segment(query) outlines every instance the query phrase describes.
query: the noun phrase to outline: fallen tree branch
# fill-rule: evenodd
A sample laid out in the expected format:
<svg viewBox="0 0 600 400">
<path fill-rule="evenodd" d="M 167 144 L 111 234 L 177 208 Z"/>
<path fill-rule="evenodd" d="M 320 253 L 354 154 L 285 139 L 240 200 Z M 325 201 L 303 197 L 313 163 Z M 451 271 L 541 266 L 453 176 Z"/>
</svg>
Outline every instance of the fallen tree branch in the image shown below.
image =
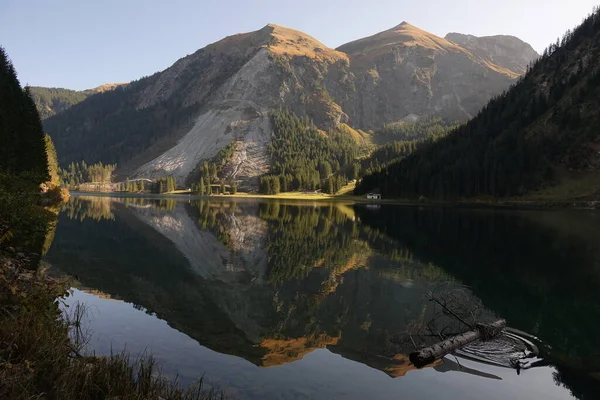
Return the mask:
<svg viewBox="0 0 600 400">
<path fill-rule="evenodd" d="M 435 298 L 431 292 L 428 294 L 430 301 L 433 301 L 440 305 L 440 306 L 459 321 L 473 330 L 473 326 L 465 321 L 453 311 L 444 304 L 440 302 L 437 298 Z"/>
<path fill-rule="evenodd" d="M 506 326 L 506 321 L 502 319 L 490 324 L 476 324 L 474 329 L 444 340 L 433 345 L 412 353 L 409 356 L 410 361 L 419 368 L 427 365 L 462 347 L 479 339 L 489 339 L 499 335 Z"/>
</svg>

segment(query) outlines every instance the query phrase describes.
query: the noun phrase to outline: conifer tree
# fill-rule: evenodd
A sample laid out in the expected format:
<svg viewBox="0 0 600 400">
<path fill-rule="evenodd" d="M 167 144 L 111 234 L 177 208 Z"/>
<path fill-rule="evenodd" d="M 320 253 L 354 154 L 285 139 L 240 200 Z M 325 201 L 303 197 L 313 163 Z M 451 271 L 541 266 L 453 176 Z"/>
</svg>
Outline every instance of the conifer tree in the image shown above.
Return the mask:
<svg viewBox="0 0 600 400">
<path fill-rule="evenodd" d="M 0 46 L 0 170 L 15 174 L 28 173 L 31 183 L 39 184 L 49 180 L 45 138 L 38 112 L 27 88 L 23 90 L 20 86 L 15 70 L 4 49 Z"/>
<path fill-rule="evenodd" d="M 58 173 L 59 170 L 58 165 L 58 161 L 56 151 L 54 145 L 50 136 L 47 133 L 44 137 L 45 141 L 45 148 L 48 167 L 48 172 L 50 179 L 49 183 L 53 186 L 57 186 L 60 185 L 60 179 Z"/>
<path fill-rule="evenodd" d="M 201 176 L 198 188 L 198 194 L 203 195 L 205 194 L 205 191 L 204 178 L 202 177 Z"/>
</svg>

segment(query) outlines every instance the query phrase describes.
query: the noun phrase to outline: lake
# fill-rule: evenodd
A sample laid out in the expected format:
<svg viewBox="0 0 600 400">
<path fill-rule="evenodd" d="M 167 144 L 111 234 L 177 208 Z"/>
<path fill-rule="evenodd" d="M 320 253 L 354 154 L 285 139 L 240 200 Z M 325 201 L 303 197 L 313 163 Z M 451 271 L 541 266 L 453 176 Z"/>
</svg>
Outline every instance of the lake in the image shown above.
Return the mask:
<svg viewBox="0 0 600 400">
<path fill-rule="evenodd" d="M 402 398 L 487 399 L 600 399 L 600 213 L 592 211 L 517 211 L 340 203 L 210 199 L 73 196 L 60 214 L 52 245 L 44 259 L 53 274 L 73 276 L 73 293 L 65 303 L 81 302 L 88 305 L 84 325 L 89 335 L 88 351 L 101 355 L 126 350 L 135 356 L 148 351 L 156 357 L 163 371 L 186 385 L 201 377 L 234 399 L 395 399 Z M 415 369 L 406 356 L 416 348 L 463 331 L 473 322 L 490 322 L 504 317 L 513 334 L 482 345 L 472 345 L 425 368 Z M 455 312 L 465 323 L 445 312 L 438 302 Z"/>
</svg>

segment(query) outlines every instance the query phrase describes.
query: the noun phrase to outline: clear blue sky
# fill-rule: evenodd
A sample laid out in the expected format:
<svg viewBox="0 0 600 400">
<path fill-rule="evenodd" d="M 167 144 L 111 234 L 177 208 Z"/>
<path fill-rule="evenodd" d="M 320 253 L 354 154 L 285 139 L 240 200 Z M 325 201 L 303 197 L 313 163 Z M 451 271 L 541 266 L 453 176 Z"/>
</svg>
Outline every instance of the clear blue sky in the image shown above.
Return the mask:
<svg viewBox="0 0 600 400">
<path fill-rule="evenodd" d="M 276 23 L 304 31 L 331 47 L 388 29 L 404 21 L 441 36 L 451 31 L 478 35 L 511 34 L 527 41 L 539 52 L 570 28 L 577 26 L 600 0 L 372 0 L 195 0 L 0 0 L 0 42 L 12 59 L 22 84 L 82 89 L 94 87 L 104 83 L 129 81 L 165 69 L 178 59 L 228 35 L 260 29 L 268 23 Z"/>
</svg>

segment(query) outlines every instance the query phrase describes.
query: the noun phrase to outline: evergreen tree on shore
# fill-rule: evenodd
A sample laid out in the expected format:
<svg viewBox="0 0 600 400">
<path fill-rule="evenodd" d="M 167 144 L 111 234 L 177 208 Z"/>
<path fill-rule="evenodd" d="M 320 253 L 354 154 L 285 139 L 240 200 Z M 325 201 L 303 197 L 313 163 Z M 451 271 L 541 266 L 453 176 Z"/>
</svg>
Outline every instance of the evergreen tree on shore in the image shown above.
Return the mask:
<svg viewBox="0 0 600 400">
<path fill-rule="evenodd" d="M 48 168 L 48 172 L 50 179 L 49 183 L 53 186 L 57 186 L 60 185 L 60 180 L 58 172 L 59 171 L 57 154 L 56 153 L 55 147 L 51 138 L 47 133 L 44 137 L 45 143 L 45 149 L 47 158 Z"/>
<path fill-rule="evenodd" d="M 19 175 L 23 173 L 27 174 L 33 183 L 41 184 L 49 179 L 48 166 L 46 155 L 46 144 L 41 122 L 38 112 L 27 88 L 21 89 L 15 70 L 4 49 L 0 46 L 0 170 L 13 174 Z"/>
</svg>

